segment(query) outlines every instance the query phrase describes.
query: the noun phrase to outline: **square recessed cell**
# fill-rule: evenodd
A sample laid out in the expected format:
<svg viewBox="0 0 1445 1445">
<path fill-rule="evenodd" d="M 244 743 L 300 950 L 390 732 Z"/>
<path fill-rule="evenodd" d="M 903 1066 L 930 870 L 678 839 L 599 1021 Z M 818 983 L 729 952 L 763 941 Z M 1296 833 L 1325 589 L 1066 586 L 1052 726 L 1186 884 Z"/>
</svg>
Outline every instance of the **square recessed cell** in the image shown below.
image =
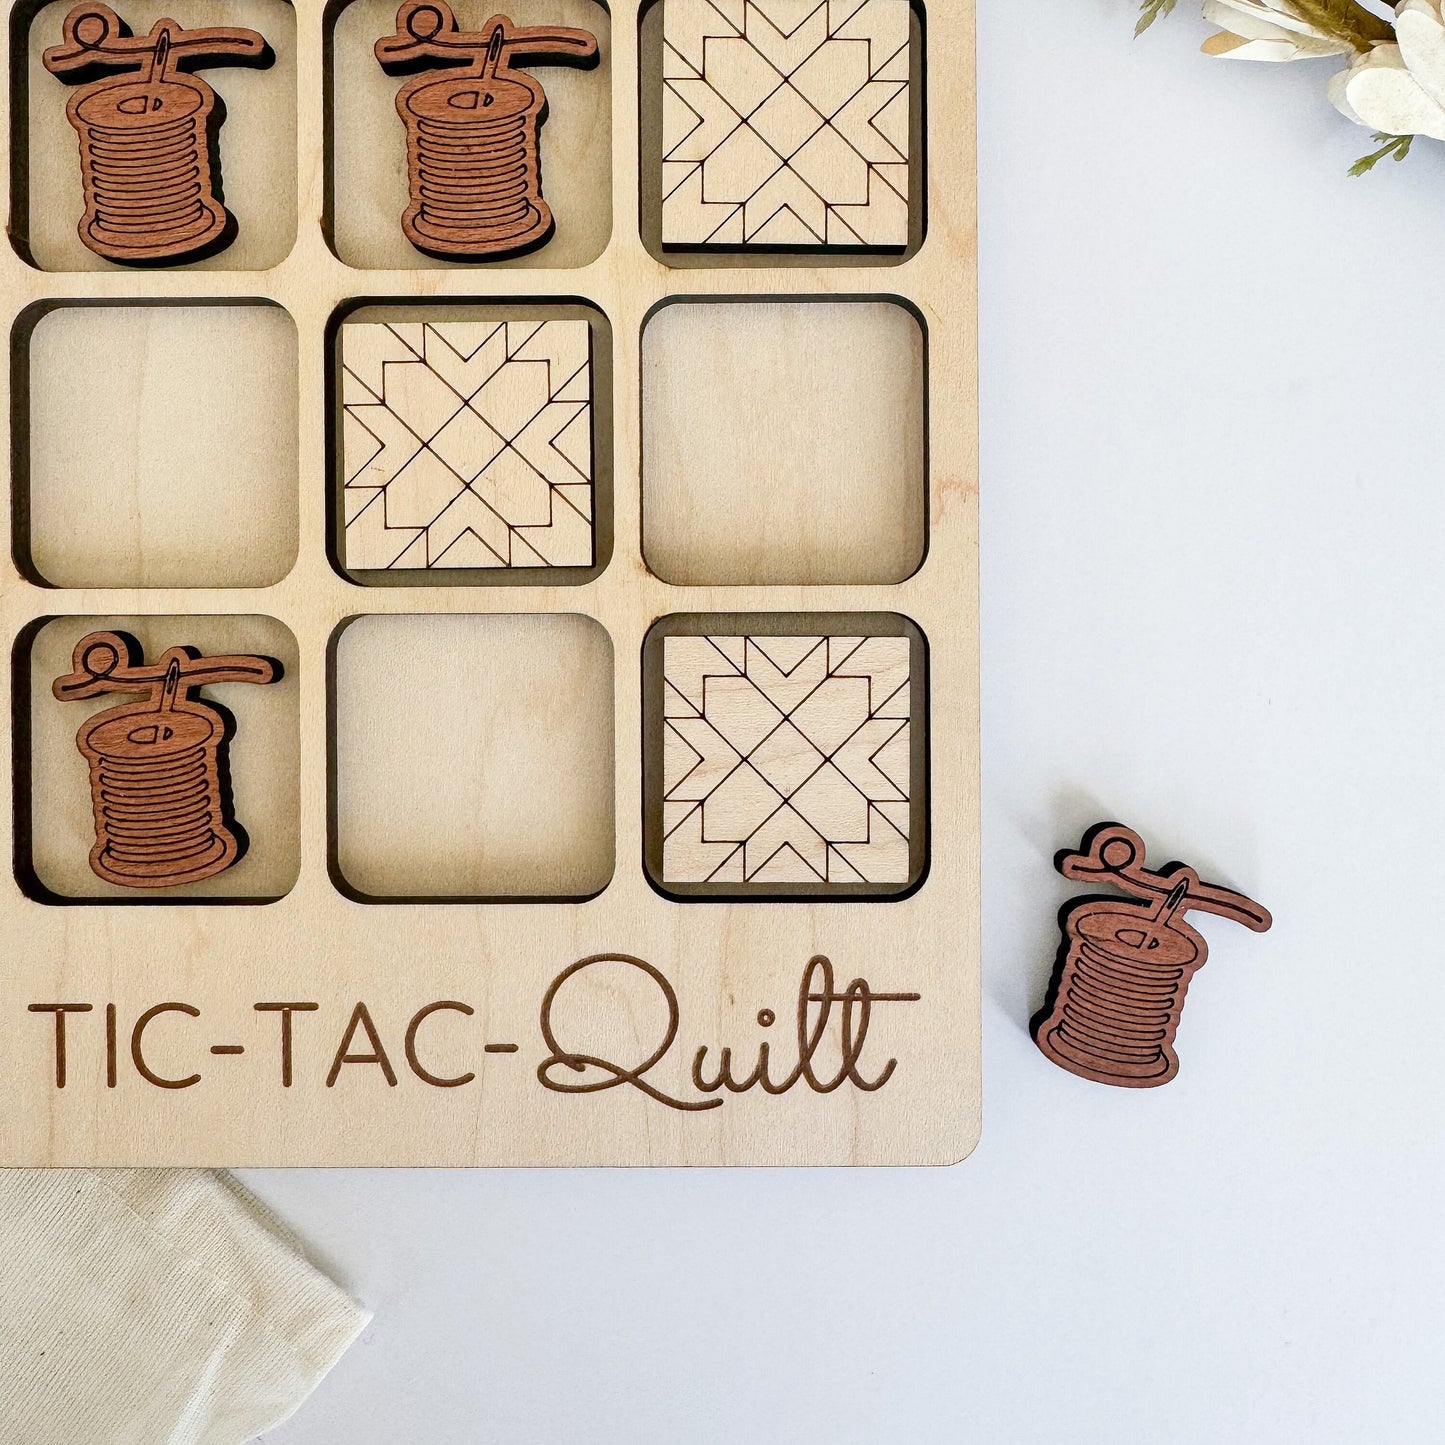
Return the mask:
<svg viewBox="0 0 1445 1445">
<path fill-rule="evenodd" d="M 349 314 L 335 330 L 333 365 L 334 467 L 333 558 L 345 576 L 368 585 L 575 584 L 593 579 L 606 565 L 611 553 L 610 332 L 603 315 L 587 306 L 432 306 L 367 306 Z"/>
<path fill-rule="evenodd" d="M 289 313 L 274 305 L 83 304 L 29 312 L 17 326 L 13 344 L 22 374 L 14 397 L 17 469 L 14 503 L 17 564 L 37 581 L 56 587 L 241 587 L 274 585 L 296 561 L 298 539 L 297 333 Z"/>
<path fill-rule="evenodd" d="M 901 897 L 919 885 L 927 866 L 927 688 L 925 643 L 917 625 L 895 614 L 688 614 L 665 617 L 652 627 L 644 647 L 644 847 L 646 873 L 659 892 L 681 899 L 844 899 Z"/>
<path fill-rule="evenodd" d="M 666 582 L 688 585 L 884 584 L 901 582 L 919 568 L 926 549 L 926 348 L 923 330 L 912 310 L 888 301 L 765 300 L 666 304 L 651 316 L 643 333 L 643 550 L 648 567 Z"/>
<path fill-rule="evenodd" d="M 614 867 L 614 669 L 611 639 L 595 620 L 575 614 L 370 615 L 346 623 L 334 639 L 331 832 L 333 877 L 339 889 L 362 901 L 581 900 L 605 889 Z"/>
<path fill-rule="evenodd" d="M 575 268 L 589 264 L 605 251 L 612 232 L 611 24 L 607 7 L 598 0 L 510 0 L 503 13 L 515 27 L 538 32 L 503 48 L 501 78 L 489 87 L 478 85 L 479 70 L 458 70 L 470 61 L 483 64 L 499 12 L 478 0 L 415 8 L 407 18 L 394 0 L 344 0 L 326 9 L 328 242 L 340 260 L 353 267 L 389 269 L 439 268 L 461 264 Z M 584 31 L 596 39 L 596 63 L 569 64 L 568 43 L 545 32 Z M 376 42 L 399 35 L 409 49 L 389 74 L 378 61 Z M 420 46 L 447 47 L 446 58 L 411 47 L 408 36 Z"/>
<path fill-rule="evenodd" d="M 26 894 L 47 903 L 266 902 L 288 893 L 299 872 L 299 686 L 297 645 L 289 629 L 271 617 L 252 615 L 56 616 L 28 628 L 15 647 L 16 866 Z"/>
<path fill-rule="evenodd" d="M 644 163 L 643 233 L 648 246 L 671 262 L 677 253 L 712 251 L 819 257 L 898 259 L 922 242 L 922 16 L 908 0 L 852 0 L 846 4 L 796 0 L 661 0 L 656 11 L 644 11 L 639 34 L 643 79 L 641 128 Z"/>
<path fill-rule="evenodd" d="M 12 75 L 12 105 L 25 142 L 11 184 L 12 237 L 23 257 L 44 270 L 115 270 L 140 230 L 182 249 L 192 241 L 200 246 L 202 259 L 136 256 L 129 264 L 193 266 L 213 270 L 265 270 L 286 259 L 297 235 L 296 12 L 286 0 L 147 0 L 113 6 L 133 37 L 99 39 L 113 53 L 111 73 L 97 76 L 92 66 L 71 65 L 63 79 L 45 69 L 45 50 L 63 47 L 63 26 L 72 0 L 54 0 L 35 9 L 22 40 L 23 62 Z M 179 65 L 176 58 L 206 37 L 172 35 L 167 74 L 156 84 L 143 46 L 163 18 L 189 31 L 223 26 L 251 30 L 264 42 L 256 56 L 237 46 L 199 65 Z M 88 197 L 82 183 L 81 150 L 96 179 Z M 102 36 L 103 16 L 90 19 L 81 38 Z M 158 174 L 170 182 L 165 187 L 143 179 Z"/>
</svg>

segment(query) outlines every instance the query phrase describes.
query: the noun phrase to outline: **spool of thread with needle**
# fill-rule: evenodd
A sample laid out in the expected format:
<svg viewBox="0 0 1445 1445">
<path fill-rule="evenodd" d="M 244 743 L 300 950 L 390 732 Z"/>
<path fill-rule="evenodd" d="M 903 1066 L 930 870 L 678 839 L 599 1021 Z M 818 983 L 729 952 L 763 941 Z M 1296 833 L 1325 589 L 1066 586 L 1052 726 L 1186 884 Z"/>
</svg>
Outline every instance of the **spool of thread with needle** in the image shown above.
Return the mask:
<svg viewBox="0 0 1445 1445">
<path fill-rule="evenodd" d="M 460 31 L 446 0 L 409 0 L 398 10 L 396 33 L 376 41 L 376 58 L 388 73 L 401 74 L 443 66 L 464 67 L 449 76 L 422 74 L 401 87 L 395 105 L 406 129 L 409 203 L 402 217 L 403 233 L 421 252 L 447 259 L 498 259 L 536 249 L 552 236 L 556 221 L 542 194 L 539 133 L 547 115 L 547 99 L 541 84 L 519 67 L 525 64 L 595 66 L 599 56 L 597 40 L 589 31 L 564 27 L 517 27 L 505 16 L 492 16 L 477 33 Z"/>
<path fill-rule="evenodd" d="M 85 210 L 77 228 L 82 242 L 96 254 L 121 263 L 142 264 L 195 259 L 223 248 L 234 236 L 235 223 L 220 200 L 213 134 L 223 114 L 215 90 L 186 70 L 223 64 L 268 65 L 273 57 L 263 37 L 252 29 L 224 27 L 185 29 L 169 18 L 157 21 L 147 36 L 136 37 L 113 10 L 104 4 L 86 3 L 71 10 L 64 21 L 62 43 L 44 51 L 43 64 L 56 77 L 81 86 L 67 103 L 67 117 L 78 134 Z"/>
<path fill-rule="evenodd" d="M 1194 869 L 1177 862 L 1156 873 L 1144 867 L 1145 846 L 1139 835 L 1118 823 L 1104 823 L 1086 833 L 1079 852 L 1060 852 L 1055 864 L 1064 876 L 1078 881 L 1107 882 L 1144 902 L 1097 896 L 1075 900 L 1059 912 L 1063 938 L 1048 997 L 1030 1027 L 1038 1047 L 1056 1064 L 1087 1079 L 1128 1087 L 1150 1087 L 1165 1084 L 1178 1072 L 1179 1060 L 1173 1047 L 1191 977 L 1207 959 L 1207 943 L 1182 917 L 1191 910 L 1210 912 L 1262 932 L 1272 926 L 1269 912 L 1240 893 L 1201 881 Z"/>
<path fill-rule="evenodd" d="M 226 748 L 232 725 L 227 712 L 195 695 L 203 685 L 228 682 L 268 684 L 281 677 L 280 664 L 269 658 L 250 655 L 202 655 L 186 647 L 169 648 L 154 664 L 146 665 L 140 644 L 128 634 L 104 631 L 83 636 L 72 653 L 73 672 L 55 679 L 51 691 L 62 701 L 119 693 L 142 693 L 145 700 L 108 709 L 89 718 L 77 731 L 76 746 L 88 762 L 96 839 L 88 857 L 92 871 L 105 881 L 127 887 L 157 888 L 197 882 L 226 870 L 242 855 L 245 835 L 232 816 Z"/>
</svg>

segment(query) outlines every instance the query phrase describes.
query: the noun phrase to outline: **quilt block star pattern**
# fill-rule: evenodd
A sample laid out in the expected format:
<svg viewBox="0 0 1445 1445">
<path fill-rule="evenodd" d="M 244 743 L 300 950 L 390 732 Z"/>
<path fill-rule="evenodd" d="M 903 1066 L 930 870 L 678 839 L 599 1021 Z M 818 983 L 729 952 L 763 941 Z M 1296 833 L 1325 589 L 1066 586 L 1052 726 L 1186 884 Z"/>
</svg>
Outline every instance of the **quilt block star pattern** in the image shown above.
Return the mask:
<svg viewBox="0 0 1445 1445">
<path fill-rule="evenodd" d="M 926 722 L 921 680 L 921 641 L 910 623 L 883 636 L 856 626 L 874 619 L 839 631 L 676 631 L 663 636 L 649 691 L 655 716 L 649 733 L 661 752 L 647 778 L 653 802 L 648 866 L 663 889 L 742 897 L 758 894 L 889 895 L 907 890 L 921 873 L 924 821 L 921 741 Z"/>
<path fill-rule="evenodd" d="M 590 323 L 579 318 L 537 321 L 347 322 L 340 329 L 341 442 L 343 563 L 350 570 L 493 569 L 591 567 L 595 554 Z"/>
<path fill-rule="evenodd" d="M 664 246 L 805 249 L 904 249 L 908 243 L 910 138 L 910 9 L 908 0 L 663 0 L 662 239 Z"/>
</svg>

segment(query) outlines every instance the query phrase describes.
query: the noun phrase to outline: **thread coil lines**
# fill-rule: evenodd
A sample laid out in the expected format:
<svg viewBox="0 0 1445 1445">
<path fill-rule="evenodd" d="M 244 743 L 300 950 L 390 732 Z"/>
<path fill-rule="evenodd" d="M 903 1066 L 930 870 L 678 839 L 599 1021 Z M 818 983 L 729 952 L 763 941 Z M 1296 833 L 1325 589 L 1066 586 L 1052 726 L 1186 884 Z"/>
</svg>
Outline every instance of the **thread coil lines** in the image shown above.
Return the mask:
<svg viewBox="0 0 1445 1445">
<path fill-rule="evenodd" d="M 205 112 L 196 111 L 173 120 L 140 127 L 118 127 L 86 122 L 80 127 L 82 156 L 92 198 L 93 216 L 91 227 L 97 234 L 114 236 L 120 245 L 132 236 L 179 235 L 209 226 L 213 219 L 206 203 L 211 175 Z"/>
<path fill-rule="evenodd" d="M 526 112 L 484 121 L 437 120 L 411 112 L 407 116 L 418 226 L 425 229 L 429 222 L 444 230 L 477 228 L 489 231 L 525 230 L 535 218 L 531 197 L 539 188 L 532 164 L 536 139 L 530 134 L 536 117 Z"/>
<path fill-rule="evenodd" d="M 1075 1050 L 1131 1073 L 1162 1064 L 1174 1021 L 1182 1006 L 1182 995 L 1192 969 L 1183 963 L 1151 968 L 1139 961 L 1120 957 L 1081 939 L 1070 950 L 1060 982 L 1061 1011 L 1052 1031 Z"/>
<path fill-rule="evenodd" d="M 97 800 L 97 851 L 115 871 L 153 872 L 156 864 L 181 864 L 206 857 L 216 849 L 222 824 L 220 792 L 210 777 L 208 754 L 211 744 L 204 742 L 152 759 L 122 759 L 97 753 L 93 785 Z"/>
</svg>

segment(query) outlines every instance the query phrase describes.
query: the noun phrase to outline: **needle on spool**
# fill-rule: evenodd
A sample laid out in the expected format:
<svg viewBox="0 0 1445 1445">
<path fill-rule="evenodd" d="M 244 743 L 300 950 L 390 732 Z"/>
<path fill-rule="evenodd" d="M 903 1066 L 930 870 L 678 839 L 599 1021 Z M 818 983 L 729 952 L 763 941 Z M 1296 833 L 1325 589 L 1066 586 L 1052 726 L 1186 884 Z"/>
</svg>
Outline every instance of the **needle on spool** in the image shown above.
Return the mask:
<svg viewBox="0 0 1445 1445">
<path fill-rule="evenodd" d="M 1131 902 L 1100 895 L 1077 899 L 1060 910 L 1061 944 L 1047 995 L 1029 1028 L 1041 1051 L 1061 1068 L 1097 1082 L 1135 1088 L 1155 1087 L 1171 1080 L 1180 1066 L 1174 1043 L 1191 977 L 1207 958 L 1207 941 L 1182 920 L 1193 909 L 1228 917 L 1262 933 L 1272 925 L 1269 911 L 1235 890 L 1202 881 L 1194 868 L 1176 861 L 1160 872 L 1145 867 L 1145 844 L 1138 834 L 1118 823 L 1101 823 L 1086 832 L 1078 850 L 1064 850 L 1054 860 L 1063 876 L 1086 883 L 1109 882 L 1139 901 Z"/>
<path fill-rule="evenodd" d="M 171 34 L 168 27 L 163 30 L 153 51 L 147 69 L 146 80 L 148 87 L 146 109 L 148 113 L 161 109 L 165 100 L 159 88 L 164 85 L 171 47 Z"/>
<path fill-rule="evenodd" d="M 405 0 L 397 12 L 395 33 L 377 39 L 373 53 L 388 73 L 415 74 L 398 92 L 395 105 L 406 130 L 409 203 L 401 218 L 402 232 L 419 251 L 446 259 L 492 260 L 525 253 L 547 243 L 555 229 L 555 219 L 541 192 L 540 130 L 548 112 L 545 90 L 525 67 L 541 65 L 595 66 L 601 57 L 596 37 L 588 31 L 562 26 L 514 26 L 505 16 L 493 16 L 480 31 L 461 31 L 446 0 Z"/>
<path fill-rule="evenodd" d="M 215 133 L 222 119 L 217 95 L 205 81 L 187 72 L 222 64 L 269 66 L 274 58 L 262 34 L 244 27 L 185 27 L 170 19 L 158 19 L 146 35 L 133 35 L 118 15 L 100 0 L 82 0 L 65 16 L 61 43 L 45 49 L 41 60 L 48 72 L 77 87 L 65 112 L 78 137 L 84 207 L 77 229 L 81 242 L 93 253 L 123 264 L 195 259 L 227 246 L 238 224 L 220 199 L 219 153 Z"/>
<path fill-rule="evenodd" d="M 501 24 L 497 24 L 492 31 L 482 73 L 483 80 L 489 82 L 495 79 L 505 47 L 505 27 Z"/>
<path fill-rule="evenodd" d="M 142 645 L 131 635 L 107 631 L 89 634 L 75 644 L 71 672 L 52 681 L 52 694 L 61 701 L 118 693 L 141 694 L 142 701 L 98 711 L 81 724 L 75 741 L 90 770 L 96 841 L 89 854 L 92 871 L 106 882 L 133 888 L 160 888 L 196 882 L 226 870 L 244 851 L 245 837 L 230 808 L 227 713 L 196 694 L 201 686 L 222 682 L 273 683 L 280 675 L 280 665 L 270 658 L 247 654 L 206 656 L 184 647 L 170 648 L 154 664 L 146 664 Z"/>
<path fill-rule="evenodd" d="M 167 669 L 158 705 L 158 711 L 170 711 L 174 709 L 181 678 L 181 667 L 179 659 L 172 659 Z"/>
</svg>

